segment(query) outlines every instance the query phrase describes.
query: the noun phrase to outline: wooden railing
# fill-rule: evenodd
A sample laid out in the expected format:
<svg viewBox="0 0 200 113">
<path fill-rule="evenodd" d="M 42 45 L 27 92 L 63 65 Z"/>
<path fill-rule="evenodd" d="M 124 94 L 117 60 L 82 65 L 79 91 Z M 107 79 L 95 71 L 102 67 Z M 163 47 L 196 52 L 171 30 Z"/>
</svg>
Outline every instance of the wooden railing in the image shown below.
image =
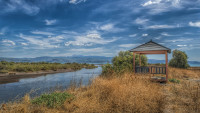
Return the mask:
<svg viewBox="0 0 200 113">
<path fill-rule="evenodd" d="M 138 67 L 138 65 L 135 69 L 135 73 L 144 73 L 144 74 L 146 73 L 149 74 L 147 73 L 152 74 L 166 74 L 166 67 L 150 66 L 151 67 Z"/>
</svg>

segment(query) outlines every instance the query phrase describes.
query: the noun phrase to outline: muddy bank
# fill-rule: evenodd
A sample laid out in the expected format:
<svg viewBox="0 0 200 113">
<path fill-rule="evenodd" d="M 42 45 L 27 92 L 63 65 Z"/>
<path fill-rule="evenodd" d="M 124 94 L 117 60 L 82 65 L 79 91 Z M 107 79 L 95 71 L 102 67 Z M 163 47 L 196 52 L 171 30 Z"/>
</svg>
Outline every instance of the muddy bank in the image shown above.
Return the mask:
<svg viewBox="0 0 200 113">
<path fill-rule="evenodd" d="M 40 76 L 45 76 L 47 74 L 62 73 L 75 71 L 76 70 L 68 69 L 60 69 L 55 71 L 51 70 L 46 71 L 30 72 L 18 72 L 12 73 L 0 74 L 0 84 L 4 84 L 8 83 L 17 82 L 22 78 L 32 78 Z"/>
</svg>

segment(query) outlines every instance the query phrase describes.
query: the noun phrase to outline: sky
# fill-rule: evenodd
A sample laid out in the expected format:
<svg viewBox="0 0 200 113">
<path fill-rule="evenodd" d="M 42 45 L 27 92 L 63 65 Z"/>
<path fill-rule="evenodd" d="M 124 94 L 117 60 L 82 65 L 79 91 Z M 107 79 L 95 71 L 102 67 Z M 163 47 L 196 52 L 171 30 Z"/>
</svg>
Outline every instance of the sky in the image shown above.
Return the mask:
<svg viewBox="0 0 200 113">
<path fill-rule="evenodd" d="M 194 61 L 200 61 L 200 36 L 200 0 L 0 0 L 0 57 L 11 57 L 18 58 L 48 56 L 71 56 L 75 55 L 92 56 L 103 56 L 112 57 L 117 55 L 119 51 L 129 50 L 139 45 L 152 40 L 167 47 L 172 49 L 172 51 L 176 49 L 184 51 L 188 54 L 189 60 Z M 160 55 L 157 56 L 153 55 L 149 58 L 156 59 L 164 59 L 164 56 Z M 168 55 L 171 59 L 172 54 Z"/>
</svg>

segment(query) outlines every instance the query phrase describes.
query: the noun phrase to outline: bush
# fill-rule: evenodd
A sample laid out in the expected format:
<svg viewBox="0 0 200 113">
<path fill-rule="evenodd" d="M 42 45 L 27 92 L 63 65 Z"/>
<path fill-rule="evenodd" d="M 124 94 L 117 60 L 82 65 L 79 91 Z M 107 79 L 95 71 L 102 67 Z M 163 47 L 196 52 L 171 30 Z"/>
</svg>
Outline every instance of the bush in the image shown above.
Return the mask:
<svg viewBox="0 0 200 113">
<path fill-rule="evenodd" d="M 173 83 L 178 83 L 179 85 L 180 82 L 181 81 L 173 78 L 168 80 Z"/>
<path fill-rule="evenodd" d="M 102 66 L 102 74 L 103 76 L 110 75 L 114 72 L 113 68 L 111 64 L 106 64 Z"/>
<path fill-rule="evenodd" d="M 112 70 L 114 70 L 114 72 L 118 73 L 131 72 L 133 71 L 133 54 L 131 52 L 127 51 L 120 51 L 118 55 L 119 56 L 114 57 L 112 60 L 112 64 L 111 66 L 109 65 L 104 66 L 103 68 L 103 72 L 104 74 L 106 73 L 111 74 L 109 73 L 113 71 L 110 71 Z M 147 57 L 145 55 L 141 55 L 141 66 L 146 66 L 147 64 Z M 139 66 L 139 55 L 135 55 L 135 60 L 136 66 Z M 109 69 L 110 69 L 112 69 L 110 70 Z"/>
<path fill-rule="evenodd" d="M 44 94 L 39 97 L 34 99 L 31 101 L 33 104 L 44 105 L 51 108 L 56 108 L 62 106 L 66 100 L 68 98 L 72 97 L 72 95 L 65 92 L 63 93 L 59 93 L 55 92 L 51 94 Z"/>
<path fill-rule="evenodd" d="M 171 57 L 174 57 L 170 60 L 169 65 L 169 66 L 179 68 L 188 68 L 189 67 L 188 60 L 187 62 L 188 57 L 186 53 L 178 50 L 174 50 L 173 52 L 173 56 Z"/>
</svg>

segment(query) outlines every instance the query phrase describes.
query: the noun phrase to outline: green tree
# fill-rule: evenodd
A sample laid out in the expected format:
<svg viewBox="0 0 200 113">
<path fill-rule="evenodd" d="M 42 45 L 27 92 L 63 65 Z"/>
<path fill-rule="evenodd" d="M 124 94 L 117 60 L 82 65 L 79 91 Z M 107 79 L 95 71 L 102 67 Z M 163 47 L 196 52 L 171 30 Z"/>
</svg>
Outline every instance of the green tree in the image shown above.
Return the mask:
<svg viewBox="0 0 200 113">
<path fill-rule="evenodd" d="M 176 50 L 174 50 L 173 53 L 172 58 L 169 63 L 169 66 L 179 68 L 188 68 L 189 67 L 188 60 L 187 62 L 188 57 L 186 53 L 182 51 Z"/>
<path fill-rule="evenodd" d="M 120 51 L 118 54 L 118 56 L 115 56 L 112 60 L 112 66 L 110 65 L 105 65 L 103 68 L 103 74 L 109 73 L 110 75 L 110 72 L 114 72 L 118 73 L 129 72 L 133 71 L 133 54 L 131 52 L 127 51 Z M 147 64 L 147 57 L 145 55 L 141 55 L 141 66 L 146 66 Z M 139 66 L 139 55 L 135 55 L 135 60 L 136 66 Z M 113 71 L 110 70 L 112 69 Z"/>
</svg>

